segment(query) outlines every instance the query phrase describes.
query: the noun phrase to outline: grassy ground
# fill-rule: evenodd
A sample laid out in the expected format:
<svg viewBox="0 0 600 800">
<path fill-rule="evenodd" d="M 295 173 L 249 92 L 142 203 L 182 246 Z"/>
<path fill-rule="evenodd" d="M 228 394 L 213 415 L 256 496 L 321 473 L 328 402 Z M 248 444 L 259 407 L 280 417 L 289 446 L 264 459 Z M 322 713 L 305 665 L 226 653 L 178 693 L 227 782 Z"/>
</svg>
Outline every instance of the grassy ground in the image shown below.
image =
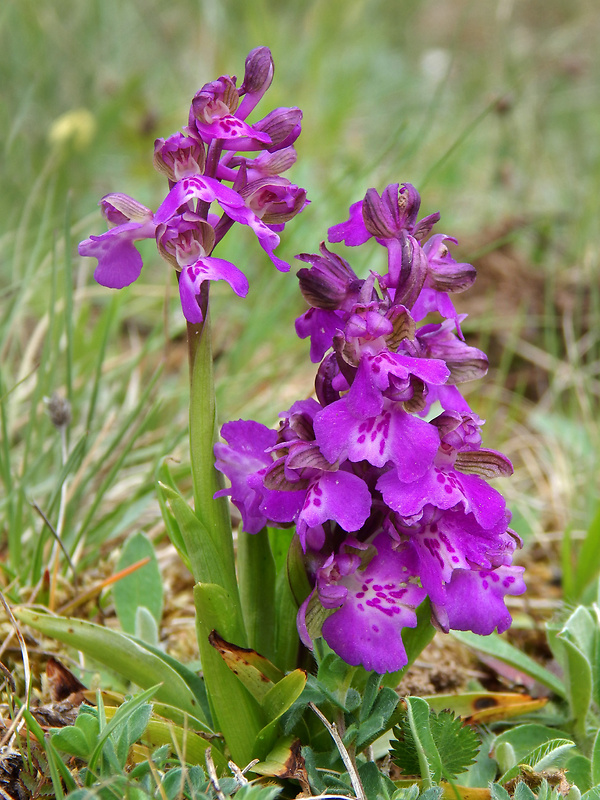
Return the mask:
<svg viewBox="0 0 600 800">
<path fill-rule="evenodd" d="M 515 512 L 515 526 L 552 571 L 558 571 L 559 542 L 568 527 L 575 541 L 587 529 L 597 504 L 599 484 L 600 292 L 597 223 L 600 192 L 600 56 L 597 48 L 600 20 L 594 0 L 533 0 L 525 5 L 507 0 L 311 1 L 285 4 L 271 0 L 189 0 L 168 4 L 152 0 L 8 0 L 0 9 L 3 155 L 0 177 L 0 401 L 0 586 L 12 599 L 37 597 L 56 609 L 80 590 L 33 504 L 37 504 L 63 536 L 80 583 L 110 572 L 110 553 L 128 532 L 143 529 L 160 541 L 162 530 L 152 477 L 159 458 L 170 453 L 186 462 L 187 368 L 183 330 L 174 284 L 150 249 L 142 279 L 118 295 L 94 284 L 89 263 L 78 258 L 75 243 L 103 226 L 95 203 L 106 192 L 123 191 L 154 208 L 163 196 L 163 180 L 151 167 L 153 139 L 176 131 L 186 117 L 190 98 L 203 83 L 224 72 L 242 75 L 245 53 L 261 43 L 272 48 L 276 69 L 268 105 L 300 105 L 305 115 L 293 180 L 307 188 L 312 205 L 288 227 L 281 249 L 288 261 L 296 252 L 311 251 L 368 187 L 409 180 L 423 193 L 423 212 L 442 211 L 441 230 L 460 239 L 460 255 L 479 266 L 479 283 L 457 306 L 470 314 L 467 335 L 490 353 L 490 376 L 470 394 L 474 409 L 487 420 L 486 444 L 503 450 L 515 461 L 516 475 L 502 486 Z M 306 344 L 293 336 L 293 321 L 303 307 L 293 277 L 277 274 L 248 236 L 226 243 L 219 254 L 241 264 L 251 281 L 246 302 L 217 286 L 214 307 L 221 420 L 247 415 L 272 424 L 278 411 L 312 390 Z M 56 391 L 71 400 L 72 420 L 63 438 L 48 420 L 45 400 Z"/>
</svg>

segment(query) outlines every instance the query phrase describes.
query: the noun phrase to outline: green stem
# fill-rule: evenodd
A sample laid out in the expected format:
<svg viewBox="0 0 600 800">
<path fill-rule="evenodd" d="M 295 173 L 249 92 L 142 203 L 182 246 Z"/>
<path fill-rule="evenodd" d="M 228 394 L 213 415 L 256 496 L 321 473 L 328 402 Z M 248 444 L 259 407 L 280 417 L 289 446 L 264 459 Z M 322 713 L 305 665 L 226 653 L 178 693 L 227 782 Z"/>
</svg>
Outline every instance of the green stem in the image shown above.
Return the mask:
<svg viewBox="0 0 600 800">
<path fill-rule="evenodd" d="M 214 498 L 215 493 L 223 488 L 222 475 L 215 469 L 213 448 L 217 438 L 216 404 L 214 386 L 210 322 L 208 311 L 208 292 L 203 299 L 204 323 L 198 325 L 188 324 L 188 348 L 190 364 L 190 454 L 193 483 L 195 512 L 205 528 L 213 546 L 213 551 L 218 553 L 219 564 L 214 564 L 214 573 L 205 577 L 205 582 L 221 585 L 228 593 L 236 609 L 238 644 L 245 647 L 246 639 L 236 576 L 233 540 L 228 502 L 226 497 Z"/>
</svg>

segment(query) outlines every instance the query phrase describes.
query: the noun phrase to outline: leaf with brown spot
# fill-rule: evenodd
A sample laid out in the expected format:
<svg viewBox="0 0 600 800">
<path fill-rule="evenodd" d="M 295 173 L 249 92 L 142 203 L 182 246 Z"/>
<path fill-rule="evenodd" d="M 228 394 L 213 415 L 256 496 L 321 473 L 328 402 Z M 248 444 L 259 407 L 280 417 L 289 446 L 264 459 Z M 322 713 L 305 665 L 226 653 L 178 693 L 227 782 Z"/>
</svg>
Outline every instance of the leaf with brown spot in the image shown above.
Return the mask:
<svg viewBox="0 0 600 800">
<path fill-rule="evenodd" d="M 284 677 L 283 673 L 267 659 L 253 650 L 230 643 L 223 639 L 214 629 L 209 636 L 209 643 L 216 649 L 230 669 L 258 702 L 260 703 L 272 687 Z"/>
<path fill-rule="evenodd" d="M 534 698 L 526 694 L 494 692 L 472 692 L 458 695 L 433 695 L 425 698 L 433 710 L 450 710 L 461 717 L 467 724 L 485 724 L 538 710 L 547 703 L 547 698 Z"/>
</svg>

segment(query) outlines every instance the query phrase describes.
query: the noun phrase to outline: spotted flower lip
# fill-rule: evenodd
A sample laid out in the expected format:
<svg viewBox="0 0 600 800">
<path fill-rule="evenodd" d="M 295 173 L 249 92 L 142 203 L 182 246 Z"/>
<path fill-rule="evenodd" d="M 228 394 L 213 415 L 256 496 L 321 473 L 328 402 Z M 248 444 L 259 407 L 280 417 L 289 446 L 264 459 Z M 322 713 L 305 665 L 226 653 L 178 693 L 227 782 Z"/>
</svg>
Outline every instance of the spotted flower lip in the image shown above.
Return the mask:
<svg viewBox="0 0 600 800">
<path fill-rule="evenodd" d="M 365 669 L 381 673 L 395 671 L 399 664 L 405 664 L 407 659 L 402 637 L 402 629 L 415 627 L 417 623 L 416 608 L 425 599 L 426 591 L 412 581 L 415 577 L 405 551 L 394 549 L 387 534 L 381 534 L 372 541 L 376 553 L 364 570 L 356 570 L 354 560 L 338 567 L 337 586 L 343 589 L 338 598 L 339 609 L 326 619 L 321 632 L 329 645 L 350 665 L 363 665 Z M 319 586 L 319 594 L 324 593 L 333 580 L 331 574 L 322 577 Z"/>
</svg>

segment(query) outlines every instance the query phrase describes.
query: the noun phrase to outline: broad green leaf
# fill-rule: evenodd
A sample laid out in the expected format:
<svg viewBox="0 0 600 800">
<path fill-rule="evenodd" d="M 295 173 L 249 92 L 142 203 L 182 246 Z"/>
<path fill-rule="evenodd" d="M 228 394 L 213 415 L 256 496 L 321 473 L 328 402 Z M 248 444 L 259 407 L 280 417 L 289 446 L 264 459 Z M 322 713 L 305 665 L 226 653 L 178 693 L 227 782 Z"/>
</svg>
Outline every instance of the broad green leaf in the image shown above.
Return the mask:
<svg viewBox="0 0 600 800">
<path fill-rule="evenodd" d="M 306 673 L 302 670 L 298 669 L 286 676 L 269 690 L 262 702 L 262 707 L 266 717 L 269 721 L 257 735 L 254 744 L 255 757 L 263 759 L 274 747 L 280 732 L 279 719 L 293 704 L 299 697 L 303 690 L 307 679 Z"/>
<path fill-rule="evenodd" d="M 254 651 L 231 644 L 221 637 L 213 630 L 209 636 L 209 643 L 214 647 L 230 670 L 260 704 L 270 689 L 276 685 L 261 667 L 263 662 L 270 663 Z"/>
<path fill-rule="evenodd" d="M 430 787 L 441 779 L 442 768 L 441 759 L 431 733 L 430 724 L 430 710 L 426 701 L 417 697 L 407 697 L 403 700 L 406 704 L 407 717 L 414 740 L 418 756 L 421 772 L 421 776 L 426 786 Z"/>
<path fill-rule="evenodd" d="M 269 752 L 264 761 L 258 763 L 251 770 L 258 775 L 283 778 L 294 777 L 297 771 L 302 771 L 304 767 L 300 750 L 300 741 L 295 737 L 290 735 L 278 739 L 276 744 L 273 749 Z"/>
<path fill-rule="evenodd" d="M 155 696 L 164 702 L 176 706 L 196 717 L 202 713 L 198 699 L 179 673 L 163 660 L 139 643 L 120 632 L 82 620 L 59 617 L 17 606 L 13 611 L 18 619 L 45 634 L 77 649 L 141 687 L 146 688 L 161 684 Z"/>
<path fill-rule="evenodd" d="M 122 570 L 146 558 L 150 559 L 148 563 L 131 573 L 114 584 L 112 591 L 117 615 L 122 628 L 127 633 L 137 635 L 136 628 L 136 612 L 139 607 L 146 607 L 159 625 L 162 616 L 163 602 L 163 584 L 161 575 L 153 545 L 142 532 L 138 532 L 129 537 L 124 544 L 117 565 L 117 570 Z"/>
<path fill-rule="evenodd" d="M 272 720 L 277 719 L 290 708 L 293 703 L 299 698 L 307 682 L 307 675 L 305 671 L 301 669 L 297 669 L 284 677 L 277 683 L 272 686 L 263 697 L 261 704 L 268 720 Z"/>
<path fill-rule="evenodd" d="M 264 724 L 264 716 L 259 704 L 229 668 L 220 655 L 210 644 L 209 637 L 212 631 L 216 631 L 222 635 L 235 634 L 236 621 L 231 618 L 229 595 L 221 586 L 199 584 L 194 587 L 194 599 L 196 611 L 196 627 L 204 678 L 206 684 L 215 726 L 222 731 L 234 762 L 238 764 L 246 764 L 255 757 L 252 749 L 257 734 Z"/>
<path fill-rule="evenodd" d="M 556 728 L 552 728 L 542 725 L 529 723 L 527 724 L 519 725 L 502 733 L 495 738 L 492 745 L 491 754 L 495 755 L 496 750 L 503 744 L 509 744 L 514 752 L 514 763 L 522 763 L 526 756 L 540 746 L 559 737 L 566 739 L 568 735 Z"/>
<path fill-rule="evenodd" d="M 90 758 L 93 749 L 88 742 L 84 732 L 80 727 L 74 726 L 67 726 L 53 733 L 52 737 L 52 741 L 55 747 L 61 751 L 70 755 L 75 756 L 86 761 Z"/>
<path fill-rule="evenodd" d="M 588 609 L 583 606 L 578 606 L 569 617 L 558 634 L 558 638 L 567 639 L 575 644 L 591 665 L 593 663 L 596 656 L 596 651 L 598 635 L 598 629 L 594 618 Z"/>
<path fill-rule="evenodd" d="M 582 795 L 581 800 L 600 800 L 600 786 L 594 786 Z"/>
<path fill-rule="evenodd" d="M 593 785 L 600 785 L 600 728 L 596 734 L 596 735 L 592 749 L 591 760 L 591 776 Z"/>
<path fill-rule="evenodd" d="M 566 683 L 568 690 L 570 708 L 576 734 L 582 739 L 586 738 L 587 727 L 586 723 L 592 697 L 593 681 L 591 664 L 586 656 L 573 641 L 559 634 L 557 638 L 562 643 L 566 656 Z"/>
<path fill-rule="evenodd" d="M 223 574 L 219 567 L 220 562 L 218 551 L 211 538 L 208 531 L 178 491 L 164 484 L 160 484 L 160 489 L 172 512 L 182 536 L 185 550 L 189 560 L 195 582 L 215 583 L 222 586 Z"/>
<path fill-rule="evenodd" d="M 276 615 L 275 596 L 276 570 L 267 530 L 264 528 L 253 536 L 240 530 L 237 542 L 237 561 L 241 606 L 248 638 L 248 646 L 271 660 L 275 657 L 275 621 Z"/>
<path fill-rule="evenodd" d="M 460 642 L 480 652 L 494 657 L 533 678 L 549 688 L 560 697 L 567 700 L 567 693 L 564 685 L 558 678 L 521 651 L 504 640 L 497 634 L 493 633 L 487 636 L 482 636 L 466 631 L 450 631 L 451 635 Z"/>
<path fill-rule="evenodd" d="M 578 753 L 574 754 L 566 761 L 566 777 L 569 782 L 577 786 L 582 793 L 586 792 L 592 787 L 591 770 L 591 764 L 590 759 Z"/>
</svg>

